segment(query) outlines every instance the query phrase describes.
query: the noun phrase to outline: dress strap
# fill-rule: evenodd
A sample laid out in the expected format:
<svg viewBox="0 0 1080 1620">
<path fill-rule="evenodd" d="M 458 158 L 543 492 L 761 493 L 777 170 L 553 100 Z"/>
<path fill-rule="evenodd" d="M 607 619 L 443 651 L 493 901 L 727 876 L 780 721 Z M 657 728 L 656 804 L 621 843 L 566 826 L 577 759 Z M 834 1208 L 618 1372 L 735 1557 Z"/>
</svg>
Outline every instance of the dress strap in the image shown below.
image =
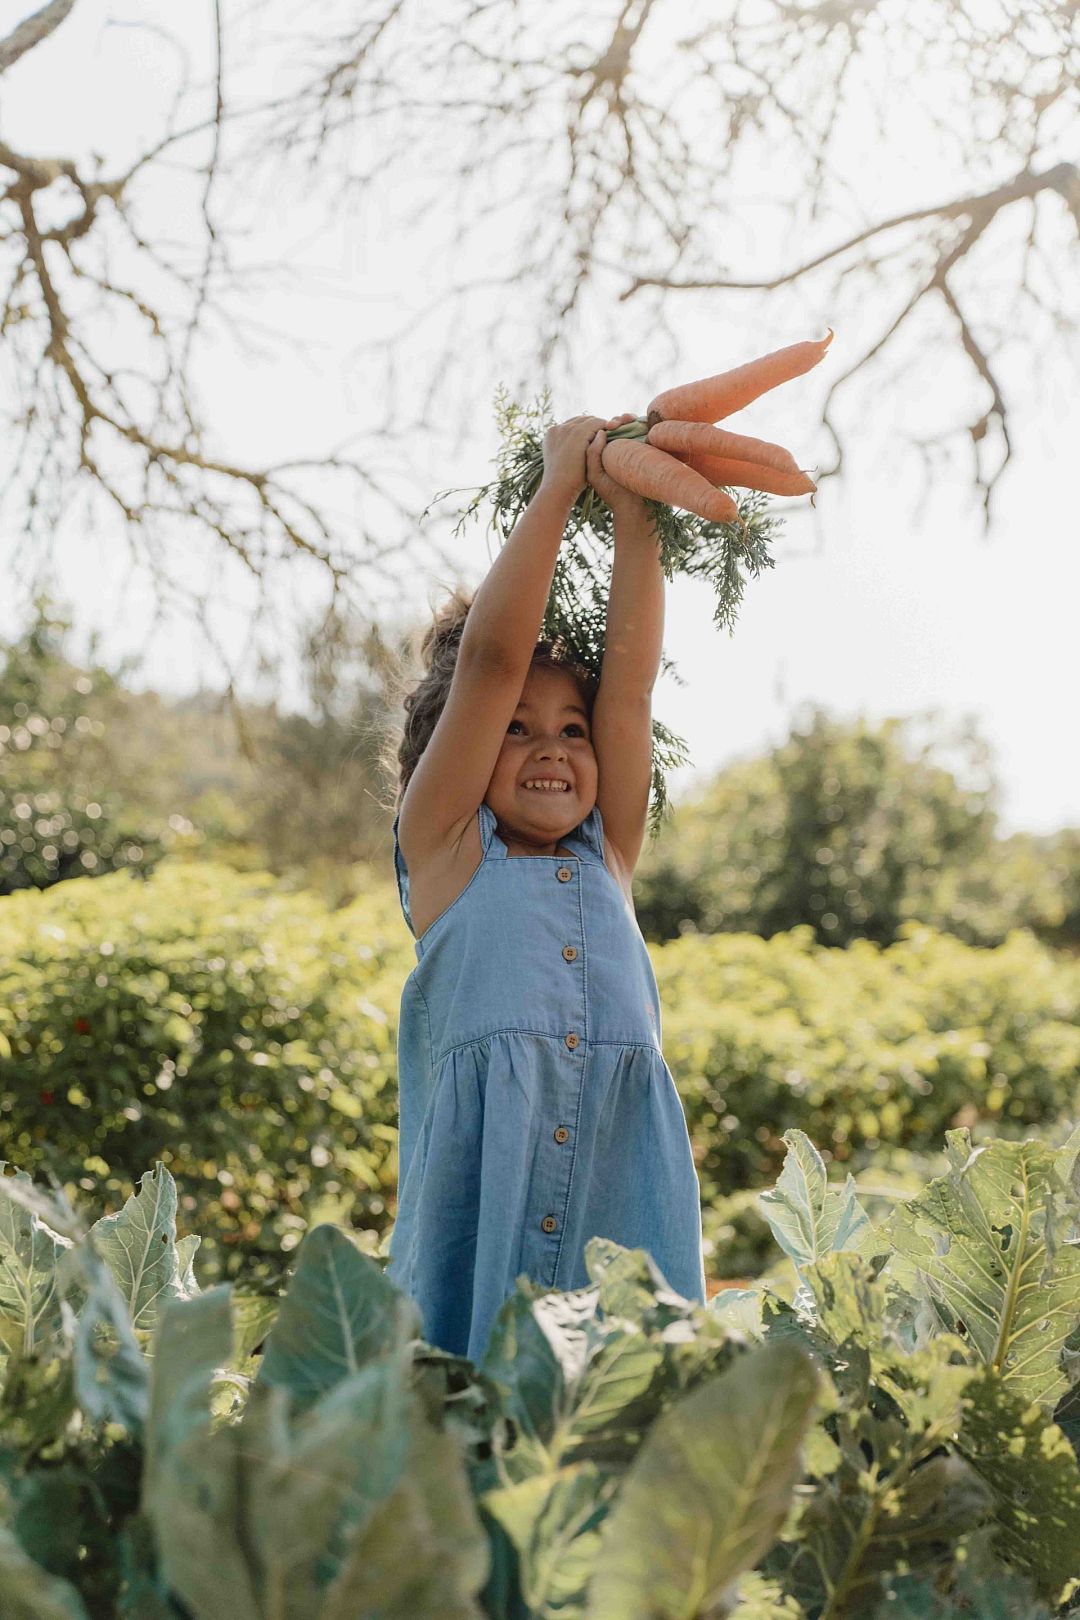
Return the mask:
<svg viewBox="0 0 1080 1620">
<path fill-rule="evenodd" d="M 598 806 L 594 806 L 593 810 L 563 842 L 569 844 L 579 841 L 603 863 L 604 859 L 604 843 L 602 818 Z M 508 858 L 508 851 L 505 843 L 496 831 L 497 817 L 485 800 L 479 808 L 480 829 L 483 859 L 493 859 Z"/>
<path fill-rule="evenodd" d="M 415 932 L 409 908 L 409 882 L 407 870 L 398 839 L 399 815 L 395 816 L 392 829 L 393 833 L 394 861 L 400 902 L 404 916 L 410 931 L 415 939 Z"/>
<path fill-rule="evenodd" d="M 478 811 L 483 860 L 509 857 L 506 845 L 496 833 L 497 817 L 486 801 L 482 801 Z"/>
<path fill-rule="evenodd" d="M 604 839 L 602 815 L 598 806 L 594 805 L 588 816 L 580 823 L 574 835 L 585 843 L 590 850 L 603 864 L 604 860 Z"/>
</svg>

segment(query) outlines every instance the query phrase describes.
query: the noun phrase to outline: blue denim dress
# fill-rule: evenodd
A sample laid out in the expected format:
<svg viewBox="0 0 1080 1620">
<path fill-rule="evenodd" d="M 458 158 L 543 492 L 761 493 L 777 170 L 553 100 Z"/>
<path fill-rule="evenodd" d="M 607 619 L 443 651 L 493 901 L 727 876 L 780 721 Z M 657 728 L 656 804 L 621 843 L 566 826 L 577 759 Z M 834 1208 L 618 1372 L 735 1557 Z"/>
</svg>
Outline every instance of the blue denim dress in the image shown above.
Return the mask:
<svg viewBox="0 0 1080 1620">
<path fill-rule="evenodd" d="M 594 1234 L 649 1251 L 671 1285 L 685 1297 L 705 1301 L 699 1185 L 681 1100 L 661 1052 L 659 996 L 650 958 L 632 909 L 605 863 L 601 813 L 597 807 L 560 843 L 575 855 L 509 857 L 490 806 L 479 806 L 482 860 L 464 890 L 415 942 L 417 961 L 402 990 L 398 1038 L 400 1132 L 397 1208 L 386 1275 L 418 1304 L 427 1342 L 479 1362 L 496 1314 L 521 1273 L 545 1287 L 568 1290 L 588 1285 L 583 1246 Z M 407 872 L 394 819 L 394 854 L 402 910 L 412 933 Z"/>
</svg>

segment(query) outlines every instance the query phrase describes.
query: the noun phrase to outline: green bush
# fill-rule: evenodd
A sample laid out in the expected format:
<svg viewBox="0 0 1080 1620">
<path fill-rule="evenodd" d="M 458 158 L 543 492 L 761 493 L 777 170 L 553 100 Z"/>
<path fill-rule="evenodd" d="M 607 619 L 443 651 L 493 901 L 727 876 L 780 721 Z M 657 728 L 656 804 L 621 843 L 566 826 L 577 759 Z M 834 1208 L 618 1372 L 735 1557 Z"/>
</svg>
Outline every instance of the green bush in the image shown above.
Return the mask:
<svg viewBox="0 0 1080 1620">
<path fill-rule="evenodd" d="M 349 1222 L 376 1253 L 392 1225 L 397 1174 L 396 1036 L 400 989 L 416 958 L 392 888 L 382 883 L 335 912 L 308 892 L 290 892 L 269 876 L 169 858 L 146 882 L 119 872 L 0 900 L 0 1131 L 5 1154 L 36 1173 L 52 1169 L 66 1187 L 99 1187 L 119 1203 L 142 1164 L 158 1157 L 185 1183 L 184 1219 L 214 1231 L 201 1260 L 203 1276 L 235 1274 L 245 1253 L 273 1275 L 312 1217 Z M 760 1265 L 768 1235 L 746 1196 L 776 1176 L 785 1129 L 802 1128 L 828 1158 L 853 1170 L 918 1170 L 951 1125 L 1013 1137 L 1076 1115 L 1080 1098 L 1080 966 L 1019 932 L 991 951 L 910 924 L 887 950 L 860 940 L 844 951 L 820 946 L 806 927 L 765 940 L 753 935 L 690 936 L 651 948 L 663 1007 L 663 1047 L 685 1107 L 702 1190 L 707 1271 L 748 1275 Z"/>
<path fill-rule="evenodd" d="M 312 894 L 288 891 L 266 874 L 240 874 L 226 866 L 166 861 L 148 882 L 121 872 L 8 896 L 0 905 L 0 1126 L 7 1156 L 36 1173 L 52 1170 L 65 1185 L 98 1186 L 120 1201 L 140 1164 L 158 1157 L 186 1182 L 186 1217 L 218 1229 L 205 1266 L 231 1275 L 242 1251 L 274 1258 L 298 1242 L 313 1200 L 322 1212 L 377 1232 L 385 1226 L 396 1176 L 396 1008 L 406 955 L 396 897 L 374 896 L 355 909 L 330 913 Z"/>
<path fill-rule="evenodd" d="M 707 1268 L 727 1248 L 720 1270 L 752 1268 L 765 1234 L 758 1222 L 756 1245 L 731 1248 L 730 1198 L 773 1179 L 783 1154 L 782 1132 L 797 1127 L 813 1137 L 827 1158 L 853 1170 L 907 1165 L 911 1154 L 925 1155 L 952 1125 L 971 1125 L 977 1134 L 1018 1135 L 1077 1114 L 1080 1101 L 1080 963 L 1061 957 L 1022 931 L 994 950 L 978 949 L 910 923 L 886 950 L 862 940 L 841 951 L 819 946 L 808 926 L 764 940 L 752 935 L 689 936 L 652 949 L 663 1010 L 663 1047 L 684 1102 L 701 1184 Z"/>
</svg>

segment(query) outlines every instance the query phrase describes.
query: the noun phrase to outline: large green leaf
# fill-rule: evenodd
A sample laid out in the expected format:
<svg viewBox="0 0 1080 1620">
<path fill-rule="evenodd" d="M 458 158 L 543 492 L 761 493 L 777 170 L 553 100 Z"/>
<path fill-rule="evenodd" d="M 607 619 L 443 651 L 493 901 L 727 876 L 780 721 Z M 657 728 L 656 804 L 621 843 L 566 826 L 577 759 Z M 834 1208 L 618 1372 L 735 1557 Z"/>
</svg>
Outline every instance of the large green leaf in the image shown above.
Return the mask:
<svg viewBox="0 0 1080 1620">
<path fill-rule="evenodd" d="M 86 1610 L 75 1588 L 61 1578 L 50 1575 L 29 1557 L 9 1530 L 0 1525 L 0 1613 L 4 1620 L 87 1620 Z"/>
<path fill-rule="evenodd" d="M 481 1504 L 506 1530 L 518 1551 L 521 1592 L 531 1612 L 539 1620 L 554 1620 L 568 1612 L 579 1612 L 594 1569 L 600 1545 L 600 1528 L 618 1485 L 618 1476 L 587 1462 L 554 1469 L 485 1493 Z"/>
<path fill-rule="evenodd" d="M 889 1277 L 932 1308 L 941 1326 L 967 1339 L 977 1357 L 1002 1377 L 1012 1392 L 1050 1413 L 1072 1382 L 1063 1364 L 1065 1341 L 1080 1327 L 1080 1246 L 1064 1241 L 1073 1221 L 1071 1191 L 1062 1180 L 1053 1150 L 1038 1141 L 992 1141 L 972 1151 L 968 1130 L 952 1130 L 946 1136 L 949 1170 L 891 1216 L 884 1231 L 896 1252 L 888 1267 Z"/>
<path fill-rule="evenodd" d="M 489 1338 L 480 1370 L 500 1388 L 504 1412 L 518 1428 L 517 1443 L 505 1461 L 508 1478 L 523 1479 L 534 1473 L 549 1473 L 563 1462 L 614 1459 L 635 1448 L 635 1428 L 649 1420 L 658 1405 L 657 1374 L 663 1363 L 663 1345 L 626 1321 L 597 1321 L 597 1288 L 539 1294 L 521 1284 L 503 1304 Z"/>
<path fill-rule="evenodd" d="M 339 1382 L 356 1374 L 369 1359 L 396 1352 L 419 1333 L 419 1314 L 412 1300 L 394 1287 L 377 1264 L 336 1227 L 324 1223 L 310 1230 L 301 1245 L 297 1266 L 267 1340 L 259 1376 L 261 1382 L 287 1387 L 301 1406 L 310 1404 Z"/>
<path fill-rule="evenodd" d="M 290 1612 L 303 1616 L 315 1607 L 315 1595 L 337 1575 L 349 1540 L 360 1532 L 377 1505 L 398 1488 L 413 1444 L 416 1404 L 407 1387 L 408 1368 L 404 1358 L 380 1357 L 338 1383 L 320 1400 L 296 1416 L 295 1399 L 288 1391 L 257 1383 L 238 1430 L 245 1463 L 248 1523 L 240 1531 L 259 1551 L 265 1589 L 280 1590 Z M 285 1406 L 265 1400 L 273 1392 L 288 1398 Z"/>
<path fill-rule="evenodd" d="M 169 1600 L 158 1564 L 157 1550 L 150 1522 L 143 1513 L 132 1513 L 123 1523 L 117 1541 L 117 1555 L 122 1581 L 122 1591 L 117 1620 L 177 1620 L 177 1611 Z"/>
<path fill-rule="evenodd" d="M 897 1570 L 936 1569 L 951 1563 L 957 1541 L 984 1520 L 991 1507 L 990 1493 L 973 1469 L 961 1457 L 946 1453 L 930 1454 L 922 1436 L 912 1441 L 902 1424 L 861 1412 L 842 1425 L 843 1460 L 803 1507 L 793 1534 L 798 1538 L 790 1550 L 792 1566 L 785 1583 L 810 1613 L 840 1616 L 864 1614 Z"/>
<path fill-rule="evenodd" d="M 490 1556 L 488 1540 L 471 1497 L 458 1439 L 450 1430 L 439 1433 L 415 1422 L 412 1428 L 412 1448 L 394 1492 L 375 1507 L 367 1521 L 354 1534 L 318 1612 L 318 1620 L 484 1620 L 478 1596 L 489 1574 Z M 308 1620 L 301 1609 L 295 1620 Z"/>
<path fill-rule="evenodd" d="M 811 1418 L 818 1380 L 808 1357 L 788 1342 L 755 1348 L 739 1357 L 727 1371 L 683 1397 L 656 1420 L 624 1480 L 620 1496 L 605 1525 L 586 1612 L 589 1620 L 691 1620 L 729 1596 L 736 1576 L 756 1563 L 777 1535 L 786 1516 L 801 1465 L 801 1442 Z"/>
<path fill-rule="evenodd" d="M 839 1250 L 863 1250 L 876 1242 L 868 1217 L 857 1199 L 854 1177 L 849 1173 L 844 1187 L 829 1187 L 825 1164 L 813 1143 L 800 1129 L 788 1129 L 782 1135 L 788 1149 L 776 1187 L 760 1194 L 757 1201 L 778 1243 L 800 1272 L 826 1253 Z"/>
<path fill-rule="evenodd" d="M 756 1290 L 733 1290 L 730 1301 L 720 1295 L 706 1303 L 684 1297 L 673 1290 L 649 1253 L 643 1249 L 626 1248 L 609 1239 L 594 1237 L 585 1246 L 585 1266 L 591 1280 L 598 1288 L 598 1311 L 605 1320 L 632 1323 L 661 1351 L 661 1363 L 647 1400 L 654 1411 L 661 1400 L 689 1389 L 703 1377 L 711 1376 L 730 1360 L 740 1346 L 761 1339 L 760 1300 Z M 596 1461 L 619 1462 L 619 1447 L 612 1447 L 604 1454 L 594 1448 L 590 1453 Z M 625 1448 L 628 1461 L 634 1447 Z"/>
<path fill-rule="evenodd" d="M 1050 1610 L 1035 1597 L 1029 1581 L 1023 1576 L 999 1568 L 973 1576 L 966 1564 L 958 1566 L 957 1577 L 948 1596 L 938 1590 L 939 1576 L 894 1576 L 865 1620 L 1054 1620 Z M 730 1620 L 745 1620 L 740 1610 Z"/>
<path fill-rule="evenodd" d="M 169 1587 L 197 1620 L 427 1620 L 483 1620 L 474 1597 L 487 1575 L 487 1542 L 469 1491 L 458 1438 L 451 1430 L 439 1433 L 420 1421 L 418 1403 L 408 1389 L 408 1359 L 383 1356 L 369 1362 L 302 1411 L 286 1387 L 257 1383 L 240 1422 L 191 1430 L 158 1460 L 155 1532 Z"/>
<path fill-rule="evenodd" d="M 58 1330 L 60 1320 L 56 1265 L 70 1241 L 47 1228 L 34 1208 L 12 1195 L 22 1188 L 32 1189 L 32 1179 L 19 1169 L 12 1178 L 5 1175 L 6 1161 L 0 1161 L 0 1364 L 7 1355 L 29 1355 Z"/>
<path fill-rule="evenodd" d="M 108 1267 L 126 1303 L 136 1333 L 145 1338 L 152 1334 L 164 1305 L 171 1299 L 186 1299 L 193 1293 L 190 1259 L 194 1251 L 191 1239 L 185 1239 L 183 1249 L 176 1244 L 176 1188 L 173 1178 L 160 1160 L 151 1171 L 142 1174 L 138 1189 L 115 1214 L 101 1218 L 91 1227 L 91 1240 Z"/>
<path fill-rule="evenodd" d="M 142 1511 L 154 1532 L 163 1584 L 183 1598 L 198 1620 L 218 1615 L 236 1620 L 264 1620 L 253 1586 L 246 1548 L 238 1532 L 244 1500 L 238 1457 L 238 1425 L 225 1425 L 211 1431 L 210 1392 L 214 1372 L 228 1361 L 234 1339 L 228 1286 L 219 1286 L 188 1301 L 172 1300 L 162 1310 L 155 1335 L 142 1488 Z"/>
<path fill-rule="evenodd" d="M 763 1287 L 747 1288 L 726 1288 L 717 1292 L 709 1302 L 707 1308 L 720 1324 L 727 1334 L 738 1334 L 748 1341 L 760 1342 L 765 1338 L 764 1312 L 766 1296 Z"/>
<path fill-rule="evenodd" d="M 919 1350 L 907 1350 L 888 1317 L 886 1286 L 877 1274 L 879 1257 L 837 1251 L 824 1256 L 806 1271 L 806 1286 L 814 1301 L 807 1329 L 809 1339 L 826 1357 L 840 1401 L 830 1423 L 838 1439 L 831 1456 L 821 1456 L 822 1431 L 815 1430 L 805 1450 L 808 1464 L 818 1483 L 794 1527 L 793 1574 L 789 1588 L 812 1613 L 829 1603 L 831 1614 L 857 1613 L 876 1596 L 884 1576 L 899 1567 L 937 1567 L 949 1556 L 955 1539 L 979 1523 L 990 1507 L 989 1493 L 972 1469 L 960 1457 L 949 1455 L 962 1421 L 964 1389 L 979 1374 L 962 1339 L 941 1333 Z"/>
<path fill-rule="evenodd" d="M 233 1343 L 230 1361 L 233 1366 L 242 1366 L 265 1341 L 279 1309 L 279 1301 L 273 1297 L 258 1294 L 244 1293 L 234 1289 L 232 1296 Z"/>
<path fill-rule="evenodd" d="M 1080 1578 L 1080 1466 L 1068 1440 L 1037 1404 L 1024 1401 L 990 1370 L 981 1370 L 963 1392 L 964 1413 L 957 1446 L 995 1495 L 996 1547 L 1009 1563 L 1031 1575 L 1040 1594 L 1057 1604 L 1070 1577 Z"/>
<path fill-rule="evenodd" d="M 222 1284 L 189 1301 L 170 1300 L 160 1315 L 154 1339 L 142 1485 L 142 1508 L 150 1519 L 167 1518 L 170 1508 L 168 1490 L 159 1487 L 159 1472 L 166 1461 L 192 1436 L 202 1434 L 210 1425 L 210 1386 L 215 1371 L 228 1361 L 233 1340 L 229 1287 Z"/>
<path fill-rule="evenodd" d="M 110 1520 L 109 1485 L 91 1460 L 85 1467 L 76 1461 L 30 1468 L 19 1477 L 14 1488 L 15 1512 L 10 1525 L 24 1552 L 50 1574 L 72 1583 L 89 1607 L 103 1607 L 115 1590 L 115 1525 Z M 1 1602 L 0 1614 L 7 1614 Z"/>
<path fill-rule="evenodd" d="M 69 1298 L 76 1290 L 81 1298 L 74 1334 L 73 1372 L 76 1398 L 85 1417 L 97 1424 L 112 1422 L 123 1424 L 132 1435 L 140 1435 L 148 1410 L 148 1367 L 135 1336 L 126 1304 L 101 1256 L 85 1241 L 74 1246 L 63 1258 L 60 1267 L 61 1285 Z"/>
<path fill-rule="evenodd" d="M 659 1329 L 676 1320 L 684 1320 L 693 1315 L 696 1303 L 687 1299 L 672 1288 L 649 1252 L 643 1249 L 625 1247 L 610 1239 L 597 1236 L 587 1240 L 584 1252 L 585 1267 L 591 1283 L 597 1285 L 599 1309 L 604 1316 L 621 1318 L 651 1329 Z"/>
</svg>

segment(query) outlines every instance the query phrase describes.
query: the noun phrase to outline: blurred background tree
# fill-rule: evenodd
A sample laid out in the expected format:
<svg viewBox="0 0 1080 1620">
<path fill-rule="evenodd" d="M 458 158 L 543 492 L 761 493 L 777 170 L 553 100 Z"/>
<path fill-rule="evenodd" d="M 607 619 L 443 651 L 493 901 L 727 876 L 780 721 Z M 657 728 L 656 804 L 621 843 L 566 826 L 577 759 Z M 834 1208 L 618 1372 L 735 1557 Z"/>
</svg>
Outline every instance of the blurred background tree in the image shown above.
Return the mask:
<svg viewBox="0 0 1080 1620">
<path fill-rule="evenodd" d="M 47 603 L 38 602 L 34 621 L 20 640 L 0 652 L 0 894 L 27 887 L 43 888 L 68 877 L 101 874 L 121 867 L 149 870 L 167 847 L 168 829 L 151 799 L 140 768 L 150 726 L 129 724 L 140 701 L 124 688 L 122 676 L 96 666 L 92 671 L 71 665 L 60 651 L 72 622 L 55 615 Z M 170 760 L 161 760 L 152 780 L 159 783 L 169 772 Z"/>
<path fill-rule="evenodd" d="M 374 764 L 388 720 L 384 684 L 387 648 L 378 632 L 343 615 L 308 632 L 302 651 L 308 712 L 281 712 L 275 702 L 240 704 L 231 690 L 171 699 L 127 685 L 130 668 L 73 663 L 64 651 L 72 620 L 43 597 L 24 636 L 0 648 L 0 894 L 125 867 L 148 872 L 165 853 L 225 859 L 240 869 L 258 868 L 318 886 L 327 897 L 356 892 L 346 875 L 355 862 L 378 862 L 388 831 Z"/>
<path fill-rule="evenodd" d="M 393 717 L 391 674 L 401 648 L 347 614 L 309 633 L 302 650 L 306 709 L 283 712 L 276 703 L 240 704 L 226 691 L 172 700 L 127 686 L 125 669 L 75 665 L 63 653 L 71 621 L 43 600 L 35 622 L 20 641 L 0 650 L 0 709 L 14 720 L 0 727 L 0 881 L 3 892 L 116 869 L 151 870 L 165 853 L 225 860 L 238 869 L 271 871 L 291 884 L 311 886 L 335 906 L 393 878 L 388 856 L 391 787 L 378 772 L 379 745 Z M 809 923 L 822 944 L 843 946 L 860 937 L 889 945 L 905 921 L 923 921 L 975 945 L 997 945 L 1016 927 L 1028 927 L 1048 944 L 1080 949 L 1080 828 L 1002 838 L 997 831 L 997 786 L 989 747 L 974 721 L 948 726 L 938 713 L 882 721 L 840 720 L 813 706 L 796 717 L 787 740 L 766 754 L 727 766 L 682 803 L 635 873 L 635 902 L 642 933 L 657 943 L 688 932 L 773 934 Z"/>
<path fill-rule="evenodd" d="M 1080 828 L 1041 837 L 1023 832 L 1004 839 L 997 833 L 997 786 L 986 741 L 973 720 L 956 729 L 937 715 L 886 719 L 882 724 L 836 720 L 814 706 L 795 723 L 787 740 L 765 756 L 731 765 L 676 809 L 671 829 L 644 855 L 635 876 L 635 903 L 644 937 L 659 941 L 689 932 L 752 932 L 765 936 L 810 923 L 819 942 L 842 946 L 861 936 L 888 945 L 906 920 L 928 922 L 973 944 L 999 944 L 1012 927 L 1028 926 L 1049 944 L 1080 944 Z"/>
</svg>

